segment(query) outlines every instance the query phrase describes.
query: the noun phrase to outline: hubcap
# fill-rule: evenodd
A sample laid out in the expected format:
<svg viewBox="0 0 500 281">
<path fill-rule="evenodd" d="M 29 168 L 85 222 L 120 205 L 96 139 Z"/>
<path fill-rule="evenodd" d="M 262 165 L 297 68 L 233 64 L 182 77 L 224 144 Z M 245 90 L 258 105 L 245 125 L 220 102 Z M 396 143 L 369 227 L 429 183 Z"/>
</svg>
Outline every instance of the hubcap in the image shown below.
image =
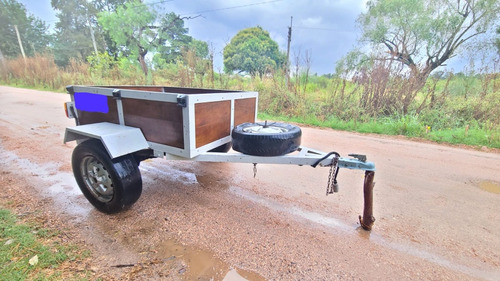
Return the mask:
<svg viewBox="0 0 500 281">
<path fill-rule="evenodd" d="M 92 194 L 95 198 L 101 202 L 106 203 L 113 199 L 114 192 L 114 188 L 111 176 L 101 162 L 92 156 L 86 156 L 81 163 L 80 168 L 83 179 L 85 184 L 87 188 Z"/>
<path fill-rule="evenodd" d="M 288 132 L 288 130 L 284 128 L 271 125 L 266 126 L 256 125 L 254 126 L 252 126 L 244 128 L 243 131 L 247 133 L 255 133 L 270 134 L 283 133 Z"/>
</svg>

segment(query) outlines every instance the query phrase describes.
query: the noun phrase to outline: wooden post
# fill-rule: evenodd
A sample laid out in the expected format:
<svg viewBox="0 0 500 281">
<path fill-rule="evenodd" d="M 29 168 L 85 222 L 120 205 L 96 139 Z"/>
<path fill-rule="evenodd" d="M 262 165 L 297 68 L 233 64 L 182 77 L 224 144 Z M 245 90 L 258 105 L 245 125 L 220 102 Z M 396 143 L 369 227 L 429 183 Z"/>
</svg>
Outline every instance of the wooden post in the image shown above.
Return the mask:
<svg viewBox="0 0 500 281">
<path fill-rule="evenodd" d="M 93 44 L 94 49 L 96 57 L 97 59 L 98 55 L 98 51 L 95 38 L 94 33 L 90 20 L 90 18 L 87 18 L 87 20 L 90 30 L 91 37 Z"/>
<path fill-rule="evenodd" d="M 289 66 L 290 68 L 289 60 L 290 46 L 291 42 L 292 28 L 292 23 L 293 17 L 291 17 L 291 21 L 290 25 L 288 29 L 288 36 L 287 53 L 287 57 L 285 65 L 285 84 L 288 89 L 289 75 Z"/>
<path fill-rule="evenodd" d="M 370 231 L 374 223 L 375 219 L 373 216 L 373 197 L 374 179 L 375 171 L 365 171 L 364 190 L 364 207 L 363 216 L 359 216 L 359 220 L 362 228 L 365 230 Z"/>
<path fill-rule="evenodd" d="M 17 25 L 14 25 L 15 30 L 17 37 L 18 41 L 21 51 L 23 57 L 26 62 L 26 58 L 24 50 L 20 36 Z"/>
</svg>

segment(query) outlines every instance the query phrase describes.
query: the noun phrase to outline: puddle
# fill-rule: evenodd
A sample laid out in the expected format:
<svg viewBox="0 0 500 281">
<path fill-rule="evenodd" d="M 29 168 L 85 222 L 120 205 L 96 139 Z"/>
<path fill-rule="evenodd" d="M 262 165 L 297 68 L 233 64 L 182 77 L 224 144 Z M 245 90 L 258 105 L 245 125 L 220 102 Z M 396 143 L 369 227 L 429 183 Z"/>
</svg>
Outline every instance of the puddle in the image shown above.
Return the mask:
<svg viewBox="0 0 500 281">
<path fill-rule="evenodd" d="M 479 188 L 483 190 L 491 193 L 500 194 L 500 184 L 492 181 L 483 181 L 479 183 Z"/>
<path fill-rule="evenodd" d="M 241 188 L 232 186 L 229 190 L 233 193 L 245 199 L 264 206 L 274 211 L 291 214 L 295 219 L 303 220 L 304 219 L 313 223 L 321 225 L 344 234 L 350 234 L 356 232 L 361 239 L 368 240 L 373 243 L 383 247 L 388 248 L 431 262 L 455 271 L 461 272 L 472 276 L 486 280 L 499 280 L 495 277 L 500 275 L 499 270 L 485 270 L 456 263 L 430 251 L 423 250 L 411 242 L 405 243 L 399 243 L 387 240 L 383 237 L 374 231 L 368 232 L 364 231 L 358 226 L 350 225 L 338 219 L 317 213 L 304 210 L 293 206 L 289 206 L 261 196 L 250 191 L 245 190 Z"/>
<path fill-rule="evenodd" d="M 0 157 L 5 160 L 5 163 L 9 163 L 18 167 L 19 168 L 13 170 L 16 174 L 21 176 L 30 175 L 34 177 L 38 177 L 41 181 L 45 183 L 43 186 L 34 186 L 45 196 L 52 198 L 54 202 L 64 209 L 68 213 L 75 216 L 79 219 L 84 219 L 92 208 L 77 204 L 77 197 L 81 196 L 81 192 L 77 185 L 72 173 L 60 172 L 58 164 L 51 162 L 42 165 L 32 162 L 28 159 L 21 158 L 12 152 L 4 150 L 0 146 Z"/>
<path fill-rule="evenodd" d="M 183 275 L 183 280 L 211 280 L 234 281 L 246 280 L 251 281 L 260 281 L 266 279 L 254 272 L 231 268 L 228 264 L 216 257 L 211 252 L 202 250 L 198 248 L 187 245 L 183 245 L 172 239 L 170 239 L 160 244 L 158 252 L 166 257 L 170 257 L 174 256 L 179 259 L 183 260 L 186 266 Z"/>
<path fill-rule="evenodd" d="M 184 171 L 165 165 L 160 168 L 153 166 L 155 164 L 152 162 L 143 162 L 140 166 L 141 172 L 146 172 L 146 173 L 150 172 L 152 174 L 165 176 L 168 180 L 173 181 L 181 182 L 185 184 L 197 184 L 198 182 L 195 174 L 193 173 Z"/>
<path fill-rule="evenodd" d="M 296 217 L 299 217 L 308 221 L 325 226 L 339 230 L 343 232 L 350 232 L 353 228 L 352 226 L 345 223 L 338 219 L 332 217 L 328 217 L 321 214 L 300 209 L 301 208 L 287 206 L 278 202 L 262 197 L 256 194 L 249 191 L 244 190 L 238 187 L 230 186 L 230 191 L 245 199 L 264 206 L 272 210 L 276 211 L 290 214 Z"/>
</svg>

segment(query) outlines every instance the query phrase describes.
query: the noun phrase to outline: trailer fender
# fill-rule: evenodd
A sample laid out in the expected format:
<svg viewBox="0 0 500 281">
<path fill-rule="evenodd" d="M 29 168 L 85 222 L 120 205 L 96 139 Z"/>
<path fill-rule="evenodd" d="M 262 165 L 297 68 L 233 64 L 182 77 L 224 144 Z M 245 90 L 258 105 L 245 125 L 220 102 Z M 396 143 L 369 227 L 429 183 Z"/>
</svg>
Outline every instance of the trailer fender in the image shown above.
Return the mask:
<svg viewBox="0 0 500 281">
<path fill-rule="evenodd" d="M 129 154 L 142 150 L 148 149 L 149 145 L 140 129 L 133 127 L 126 126 L 105 122 L 97 123 L 66 128 L 64 140 L 64 143 L 76 140 L 83 140 L 91 138 L 97 139 L 101 141 L 110 157 L 112 159 Z"/>
</svg>

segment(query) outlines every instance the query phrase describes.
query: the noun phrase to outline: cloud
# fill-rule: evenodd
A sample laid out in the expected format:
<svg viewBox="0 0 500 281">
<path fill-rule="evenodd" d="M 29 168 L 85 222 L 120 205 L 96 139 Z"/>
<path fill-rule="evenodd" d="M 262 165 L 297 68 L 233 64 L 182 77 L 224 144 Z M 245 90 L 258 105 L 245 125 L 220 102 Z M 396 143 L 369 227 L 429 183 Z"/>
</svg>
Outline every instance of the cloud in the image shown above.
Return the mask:
<svg viewBox="0 0 500 281">
<path fill-rule="evenodd" d="M 160 12 L 174 12 L 182 16 L 191 16 L 202 15 L 198 18 L 185 20 L 185 24 L 189 29 L 189 34 L 199 40 L 207 41 L 212 44 L 215 50 L 215 66 L 222 69 L 222 51 L 224 47 L 237 32 L 245 28 L 253 27 L 258 25 L 269 32 L 271 36 L 279 45 L 282 50 L 286 52 L 288 28 L 290 24 L 290 17 L 293 17 L 293 24 L 291 48 L 292 53 L 303 53 L 307 50 L 312 52 L 312 71 L 320 74 L 333 72 L 334 63 L 349 51 L 356 43 L 359 32 L 356 28 L 355 21 L 358 16 L 365 8 L 367 0 L 317 0 L 313 1 L 303 0 L 234 0 L 230 1 L 222 0 L 177 0 L 164 2 L 153 6 Z M 50 0 L 42 0 L 36 1 L 22 0 L 30 11 L 44 11 L 44 15 L 39 17 L 45 20 L 50 19 L 54 24 L 55 13 L 50 6 Z M 159 0 L 145 0 L 146 3 L 157 3 Z"/>
</svg>

